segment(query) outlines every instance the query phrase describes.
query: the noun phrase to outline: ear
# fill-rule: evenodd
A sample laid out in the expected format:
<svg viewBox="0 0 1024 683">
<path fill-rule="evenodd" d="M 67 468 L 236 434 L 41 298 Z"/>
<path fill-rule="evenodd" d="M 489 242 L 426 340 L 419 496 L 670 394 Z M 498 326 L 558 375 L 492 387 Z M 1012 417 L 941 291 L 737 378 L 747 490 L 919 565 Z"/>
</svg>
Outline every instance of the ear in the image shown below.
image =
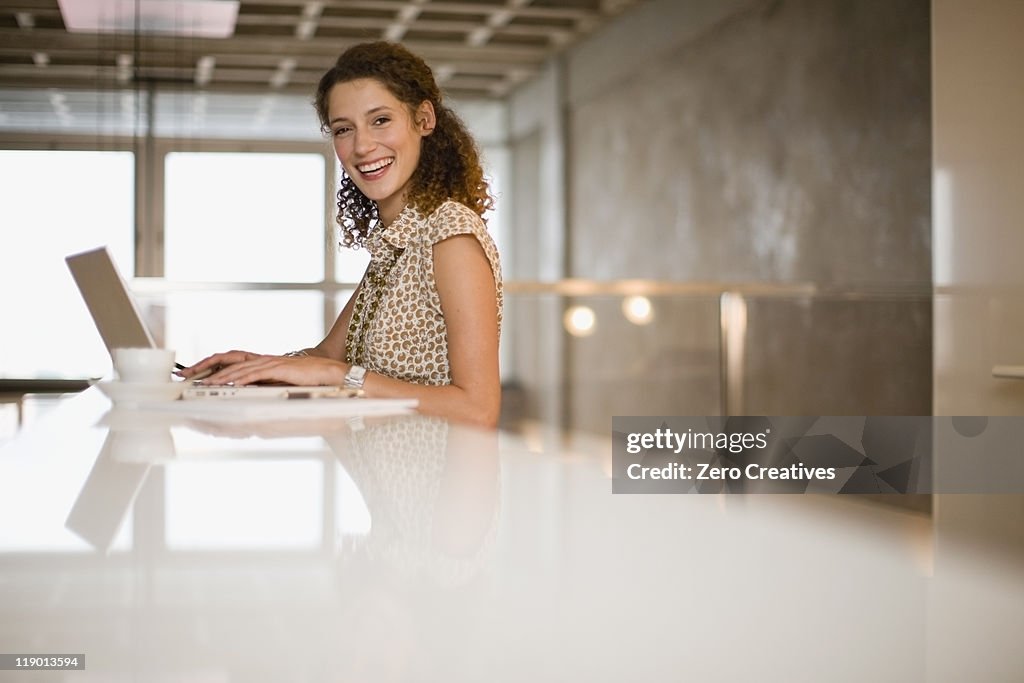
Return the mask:
<svg viewBox="0 0 1024 683">
<path fill-rule="evenodd" d="M 423 136 L 431 135 L 436 125 L 436 117 L 434 108 L 432 104 L 429 100 L 424 100 L 416 109 L 414 116 L 417 131 Z"/>
</svg>

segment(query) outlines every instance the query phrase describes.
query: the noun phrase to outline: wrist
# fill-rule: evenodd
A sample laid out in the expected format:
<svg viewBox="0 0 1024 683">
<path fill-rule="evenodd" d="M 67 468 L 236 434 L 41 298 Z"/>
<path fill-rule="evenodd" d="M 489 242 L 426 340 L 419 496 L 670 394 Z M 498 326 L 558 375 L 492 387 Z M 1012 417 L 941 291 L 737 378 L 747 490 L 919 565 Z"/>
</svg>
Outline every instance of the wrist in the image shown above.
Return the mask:
<svg viewBox="0 0 1024 683">
<path fill-rule="evenodd" d="M 367 371 L 365 367 L 356 364 L 352 364 L 348 368 L 343 381 L 343 385 L 344 389 L 362 390 L 366 379 Z"/>
</svg>

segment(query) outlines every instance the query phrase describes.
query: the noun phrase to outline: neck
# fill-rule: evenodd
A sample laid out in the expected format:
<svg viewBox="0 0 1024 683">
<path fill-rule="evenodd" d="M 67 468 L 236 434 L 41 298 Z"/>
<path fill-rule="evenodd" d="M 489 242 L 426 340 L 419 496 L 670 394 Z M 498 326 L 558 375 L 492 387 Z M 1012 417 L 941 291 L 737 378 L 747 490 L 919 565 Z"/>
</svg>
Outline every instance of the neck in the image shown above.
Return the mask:
<svg viewBox="0 0 1024 683">
<path fill-rule="evenodd" d="M 378 216 L 383 226 L 389 226 L 394 222 L 404 209 L 406 205 L 405 203 L 392 207 L 384 207 L 378 204 Z"/>
</svg>

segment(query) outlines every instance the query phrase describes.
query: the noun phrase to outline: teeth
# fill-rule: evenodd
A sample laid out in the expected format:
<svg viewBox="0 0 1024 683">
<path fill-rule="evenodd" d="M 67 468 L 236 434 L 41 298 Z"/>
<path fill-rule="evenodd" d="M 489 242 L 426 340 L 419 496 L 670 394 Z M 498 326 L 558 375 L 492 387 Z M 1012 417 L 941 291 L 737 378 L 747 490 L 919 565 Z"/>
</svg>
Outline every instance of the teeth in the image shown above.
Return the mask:
<svg viewBox="0 0 1024 683">
<path fill-rule="evenodd" d="M 387 159 L 383 159 L 374 163 L 361 166 L 357 166 L 358 170 L 363 173 L 370 173 L 383 168 L 394 162 L 394 158 L 389 158 Z"/>
</svg>

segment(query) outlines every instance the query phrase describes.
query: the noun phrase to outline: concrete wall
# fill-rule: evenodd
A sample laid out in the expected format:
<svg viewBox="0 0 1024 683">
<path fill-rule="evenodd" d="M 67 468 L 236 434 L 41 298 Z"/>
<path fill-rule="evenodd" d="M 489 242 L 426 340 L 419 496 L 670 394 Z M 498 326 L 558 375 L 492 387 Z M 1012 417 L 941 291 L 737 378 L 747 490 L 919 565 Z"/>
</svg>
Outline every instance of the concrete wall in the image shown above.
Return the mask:
<svg viewBox="0 0 1024 683">
<path fill-rule="evenodd" d="M 930 167 L 928 3 L 921 0 L 773 0 L 752 3 L 694 37 L 583 93 L 570 105 L 571 274 L 596 278 L 645 277 L 706 280 L 810 281 L 831 284 L 930 283 Z M 569 83 L 578 80 L 591 62 L 580 60 L 569 74 Z M 644 9 L 655 14 L 681 3 L 655 3 Z"/>
<path fill-rule="evenodd" d="M 551 65 L 556 78 L 531 84 L 510 101 L 510 123 L 528 118 L 523 112 L 545 112 L 549 118 L 531 130 L 549 131 L 539 149 L 520 133 L 526 153 L 543 159 L 561 139 L 565 152 L 564 275 L 603 281 L 636 278 L 665 282 L 806 284 L 831 296 L 754 305 L 741 367 L 758 375 L 743 379 L 747 413 L 929 413 L 931 401 L 931 259 L 929 9 L 928 0 L 670 0 L 641 3 Z M 712 295 L 666 308 L 666 301 L 655 300 L 661 350 L 673 349 L 672 339 L 687 339 L 678 364 L 665 352 L 658 364 L 634 362 L 641 350 L 629 340 L 637 336 L 612 300 L 591 302 L 600 311 L 595 334 L 581 339 L 565 337 L 568 415 L 575 426 L 604 431 L 611 414 L 678 414 L 709 413 L 722 403 L 721 388 L 706 385 L 721 361 L 718 325 L 704 314 L 718 303 Z M 515 224 L 522 245 L 553 239 L 552 221 Z M 685 371 L 694 357 L 706 358 L 712 369 Z M 617 389 L 626 383 L 646 387 L 637 397 Z M 693 306 L 694 316 L 678 314 Z"/>
</svg>

